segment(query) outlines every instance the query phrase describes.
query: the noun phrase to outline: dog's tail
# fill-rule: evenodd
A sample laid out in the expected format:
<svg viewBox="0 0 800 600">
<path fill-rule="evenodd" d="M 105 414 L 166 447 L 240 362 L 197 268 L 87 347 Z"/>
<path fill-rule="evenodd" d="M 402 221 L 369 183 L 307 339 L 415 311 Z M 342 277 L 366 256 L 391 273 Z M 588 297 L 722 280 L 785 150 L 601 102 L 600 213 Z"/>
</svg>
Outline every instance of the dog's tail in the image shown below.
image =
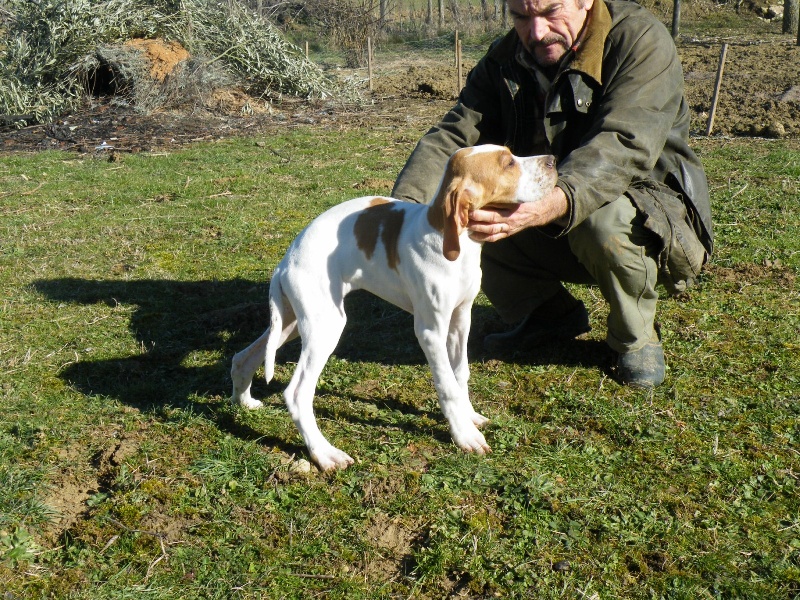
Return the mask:
<svg viewBox="0 0 800 600">
<path fill-rule="evenodd" d="M 295 314 L 282 289 L 280 274 L 276 271 L 270 285 L 269 303 L 270 309 L 270 327 L 267 342 L 265 346 L 265 356 L 264 361 L 266 382 L 270 382 L 274 375 L 276 351 L 286 342 L 297 337 L 297 324 Z"/>
</svg>

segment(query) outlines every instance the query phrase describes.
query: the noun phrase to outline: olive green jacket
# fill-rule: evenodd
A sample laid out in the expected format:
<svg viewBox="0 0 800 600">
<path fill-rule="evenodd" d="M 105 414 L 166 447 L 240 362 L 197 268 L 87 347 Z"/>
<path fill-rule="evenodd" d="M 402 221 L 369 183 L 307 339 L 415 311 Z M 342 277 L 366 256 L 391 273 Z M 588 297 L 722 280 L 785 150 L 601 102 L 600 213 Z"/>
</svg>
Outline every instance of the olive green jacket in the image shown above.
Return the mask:
<svg viewBox="0 0 800 600">
<path fill-rule="evenodd" d="M 457 148 L 489 142 L 507 146 L 517 155 L 548 152 L 558 156 L 558 185 L 565 192 L 569 205 L 569 222 L 565 228 L 550 226 L 547 233 L 558 236 L 567 234 L 597 208 L 639 188 L 662 188 L 663 183 L 682 199 L 676 203 L 709 255 L 714 247 L 707 181 L 700 161 L 688 146 L 689 113 L 683 92 L 683 73 L 674 43 L 666 28 L 647 10 L 628 0 L 596 0 L 589 14 L 589 20 L 581 43 L 564 59 L 540 108 L 541 97 L 535 75 L 518 60 L 521 44 L 514 29 L 495 43 L 470 73 L 456 105 L 419 142 L 396 181 L 392 196 L 423 203 L 434 197 L 448 158 Z M 532 142 L 544 118 L 545 148 L 539 148 Z"/>
</svg>

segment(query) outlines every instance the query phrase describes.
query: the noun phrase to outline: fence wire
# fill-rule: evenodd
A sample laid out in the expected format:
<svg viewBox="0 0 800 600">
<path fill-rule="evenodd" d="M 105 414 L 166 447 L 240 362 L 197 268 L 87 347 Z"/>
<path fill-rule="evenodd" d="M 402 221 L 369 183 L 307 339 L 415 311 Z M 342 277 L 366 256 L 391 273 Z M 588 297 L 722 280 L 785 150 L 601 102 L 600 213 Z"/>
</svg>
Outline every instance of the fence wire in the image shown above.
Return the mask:
<svg viewBox="0 0 800 600">
<path fill-rule="evenodd" d="M 352 54 L 319 49 L 308 51 L 308 58 L 320 66 L 329 74 L 358 88 L 366 90 L 381 90 L 385 80 L 407 74 L 421 76 L 421 92 L 426 91 L 437 96 L 447 96 L 448 92 L 455 98 L 459 90 L 459 66 L 457 61 L 456 40 L 460 39 L 461 85 L 469 71 L 487 51 L 491 43 L 504 34 L 498 31 L 496 35 L 486 35 L 476 42 L 473 38 L 468 43 L 457 37 L 457 32 L 421 40 L 385 43 L 379 42 L 365 43 L 363 52 L 354 60 Z M 426 82 L 426 78 L 437 82 L 433 89 L 430 82 Z M 450 90 L 444 88 L 449 80 Z"/>
</svg>

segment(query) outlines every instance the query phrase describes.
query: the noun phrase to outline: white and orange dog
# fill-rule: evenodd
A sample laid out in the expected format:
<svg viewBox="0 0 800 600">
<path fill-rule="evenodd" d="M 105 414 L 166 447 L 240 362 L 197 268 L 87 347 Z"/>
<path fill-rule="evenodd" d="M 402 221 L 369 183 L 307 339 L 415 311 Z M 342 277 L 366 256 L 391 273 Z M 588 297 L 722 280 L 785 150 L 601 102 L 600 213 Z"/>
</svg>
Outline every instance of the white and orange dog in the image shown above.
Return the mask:
<svg viewBox="0 0 800 600">
<path fill-rule="evenodd" d="M 429 362 L 441 409 L 448 422 L 453 440 L 462 450 L 482 454 L 491 451 L 479 429 L 488 420 L 474 410 L 469 398 L 467 344 L 473 302 L 481 286 L 480 244 L 470 239 L 466 231 L 469 211 L 483 206 L 537 201 L 554 187 L 556 179 L 555 159 L 551 156 L 516 157 L 505 147 L 486 145 L 458 150 L 450 159 L 435 199 L 427 205 L 380 197 L 356 198 L 331 208 L 315 219 L 298 235 L 275 270 L 270 287 L 270 328 L 246 349 L 235 355 L 232 362 L 233 402 L 254 410 L 263 404 L 250 396 L 251 379 L 262 362 L 268 383 L 273 377 L 276 349 L 300 335 L 303 345 L 294 375 L 284 393 L 286 405 L 315 463 L 323 470 L 343 469 L 353 463 L 352 457 L 330 444 L 318 427 L 312 407 L 317 381 L 345 326 L 344 298 L 350 291 L 363 288 L 413 314 L 416 336 Z"/>
</svg>

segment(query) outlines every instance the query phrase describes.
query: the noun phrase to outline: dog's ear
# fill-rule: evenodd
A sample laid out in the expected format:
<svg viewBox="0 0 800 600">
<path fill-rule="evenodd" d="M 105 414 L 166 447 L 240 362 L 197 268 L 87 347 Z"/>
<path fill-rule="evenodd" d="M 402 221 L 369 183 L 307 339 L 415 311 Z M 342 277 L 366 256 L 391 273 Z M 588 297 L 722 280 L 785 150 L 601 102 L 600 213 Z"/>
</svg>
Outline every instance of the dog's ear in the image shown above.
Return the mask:
<svg viewBox="0 0 800 600">
<path fill-rule="evenodd" d="M 464 183 L 464 179 L 454 179 L 448 187 L 442 207 L 444 213 L 443 226 L 443 254 L 449 261 L 454 261 L 460 256 L 460 246 L 459 237 L 468 223 L 469 218 L 470 192 Z"/>
</svg>

